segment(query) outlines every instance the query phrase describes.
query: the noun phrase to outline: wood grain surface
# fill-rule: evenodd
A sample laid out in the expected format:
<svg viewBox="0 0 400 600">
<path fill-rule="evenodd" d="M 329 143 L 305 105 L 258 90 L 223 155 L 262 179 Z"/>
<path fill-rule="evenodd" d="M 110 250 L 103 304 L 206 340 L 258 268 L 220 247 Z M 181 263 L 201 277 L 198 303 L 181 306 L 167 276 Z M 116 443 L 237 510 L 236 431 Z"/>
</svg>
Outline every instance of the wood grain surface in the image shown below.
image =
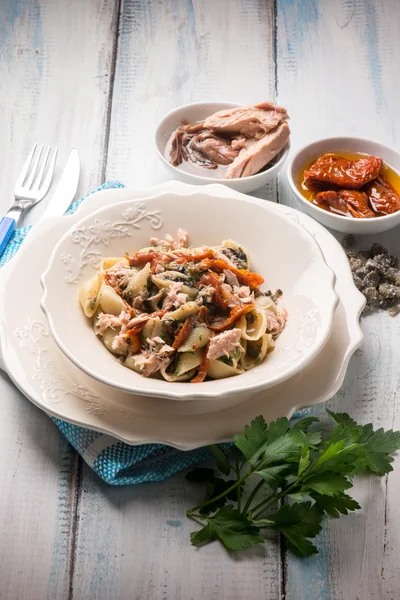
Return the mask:
<svg viewBox="0 0 400 600">
<path fill-rule="evenodd" d="M 106 179 L 117 179 L 135 188 L 169 179 L 153 148 L 153 131 L 158 120 L 173 107 L 199 100 L 224 100 L 248 104 L 273 98 L 290 110 L 293 148 L 318 137 L 343 134 L 374 138 L 398 147 L 400 132 L 399 36 L 400 4 L 397 0 L 124 0 L 1 0 L 0 5 L 0 157 L 4 172 L 0 182 L 0 214 L 12 203 L 15 180 L 33 141 L 59 146 L 58 178 L 71 146 L 79 150 L 83 167 L 79 192 L 83 194 Z M 0 421 L 0 600 L 112 600 L 209 600 L 223 598 L 229 600 L 393 600 L 400 597 L 400 519 L 397 508 L 400 485 L 400 466 L 385 479 L 359 479 L 353 491 L 363 508 L 357 514 L 328 522 L 317 542 L 321 554 L 305 560 L 293 559 L 277 541 L 238 556 L 229 556 L 216 544 L 198 550 L 190 546 L 189 533 L 193 527 L 184 517 L 185 509 L 197 501 L 197 491 L 179 474 L 162 483 L 114 489 L 99 480 L 70 447 L 47 416 L 30 404 L 0 371 L 1 416 Z M 400 429 L 400 411 L 396 397 L 400 378 L 399 320 L 380 314 L 362 319 L 365 343 L 351 360 L 344 386 L 328 406 L 351 413 L 357 420 Z M 262 198 L 295 206 L 283 174 L 279 183 L 255 192 Z M 378 237 L 400 257 L 400 244 L 396 230 Z M 24 219 L 27 224 L 37 222 L 51 194 Z M 324 406 L 315 408 L 314 413 L 324 419 Z M 372 239 L 358 240 L 365 248 Z"/>
</svg>

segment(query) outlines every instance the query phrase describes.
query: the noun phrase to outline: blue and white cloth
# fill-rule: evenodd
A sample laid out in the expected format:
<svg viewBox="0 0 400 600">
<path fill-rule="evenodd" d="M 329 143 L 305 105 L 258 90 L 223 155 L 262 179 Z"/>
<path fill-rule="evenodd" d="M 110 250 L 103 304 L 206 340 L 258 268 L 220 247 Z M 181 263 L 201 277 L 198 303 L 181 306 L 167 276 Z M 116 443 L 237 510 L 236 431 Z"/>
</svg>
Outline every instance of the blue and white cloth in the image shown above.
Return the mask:
<svg viewBox="0 0 400 600">
<path fill-rule="evenodd" d="M 106 482 L 112 485 L 122 485 L 161 481 L 181 470 L 190 467 L 202 460 L 210 457 L 211 453 L 207 448 L 201 448 L 191 451 L 180 451 L 164 445 L 154 444 L 131 446 L 117 440 L 111 436 L 93 431 L 53 418 L 54 422 L 72 445 L 80 454 L 88 465 Z M 31 227 L 24 227 L 14 231 L 5 251 L 0 259 L 0 267 L 7 263 L 17 252 Z M 90 193 L 91 194 L 104 189 L 125 187 L 117 182 L 108 182 Z M 66 214 L 72 214 L 89 194 L 72 204 Z"/>
</svg>

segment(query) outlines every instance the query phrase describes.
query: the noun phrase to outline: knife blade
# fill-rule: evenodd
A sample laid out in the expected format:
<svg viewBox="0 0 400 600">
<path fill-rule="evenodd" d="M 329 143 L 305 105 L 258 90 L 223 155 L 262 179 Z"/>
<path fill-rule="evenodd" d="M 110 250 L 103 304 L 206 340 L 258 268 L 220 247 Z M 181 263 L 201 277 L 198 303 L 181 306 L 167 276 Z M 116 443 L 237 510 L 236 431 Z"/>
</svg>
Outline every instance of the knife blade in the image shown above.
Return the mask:
<svg viewBox="0 0 400 600">
<path fill-rule="evenodd" d="M 80 164 L 79 155 L 76 149 L 72 149 L 70 153 L 65 167 L 57 187 L 42 217 L 44 218 L 63 215 L 70 205 L 75 196 L 78 186 L 80 171 Z"/>
</svg>

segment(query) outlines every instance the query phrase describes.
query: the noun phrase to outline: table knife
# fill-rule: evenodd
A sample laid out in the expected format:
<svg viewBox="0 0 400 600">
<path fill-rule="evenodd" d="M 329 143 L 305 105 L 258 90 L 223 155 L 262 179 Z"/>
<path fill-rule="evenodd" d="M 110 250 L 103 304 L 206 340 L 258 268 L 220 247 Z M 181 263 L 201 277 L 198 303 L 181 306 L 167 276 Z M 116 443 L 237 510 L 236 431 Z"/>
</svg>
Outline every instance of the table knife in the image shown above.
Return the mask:
<svg viewBox="0 0 400 600">
<path fill-rule="evenodd" d="M 80 173 L 80 164 L 79 155 L 76 149 L 72 149 L 68 158 L 67 163 L 63 172 L 61 178 L 55 191 L 42 217 L 44 218 L 63 215 L 70 205 L 75 196 L 78 185 Z"/>
</svg>

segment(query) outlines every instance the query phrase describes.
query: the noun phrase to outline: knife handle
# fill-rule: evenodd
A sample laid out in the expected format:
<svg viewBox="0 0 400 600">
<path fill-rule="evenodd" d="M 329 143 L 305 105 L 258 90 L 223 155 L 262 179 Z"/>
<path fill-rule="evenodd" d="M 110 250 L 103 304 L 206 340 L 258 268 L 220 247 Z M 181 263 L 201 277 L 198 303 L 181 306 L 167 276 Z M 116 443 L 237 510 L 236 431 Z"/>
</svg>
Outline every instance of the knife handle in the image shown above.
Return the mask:
<svg viewBox="0 0 400 600">
<path fill-rule="evenodd" d="M 1 257 L 15 228 L 16 226 L 16 221 L 9 217 L 3 217 L 0 222 L 0 257 Z"/>
</svg>

